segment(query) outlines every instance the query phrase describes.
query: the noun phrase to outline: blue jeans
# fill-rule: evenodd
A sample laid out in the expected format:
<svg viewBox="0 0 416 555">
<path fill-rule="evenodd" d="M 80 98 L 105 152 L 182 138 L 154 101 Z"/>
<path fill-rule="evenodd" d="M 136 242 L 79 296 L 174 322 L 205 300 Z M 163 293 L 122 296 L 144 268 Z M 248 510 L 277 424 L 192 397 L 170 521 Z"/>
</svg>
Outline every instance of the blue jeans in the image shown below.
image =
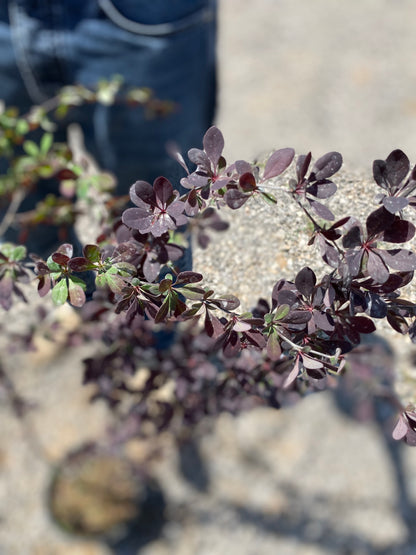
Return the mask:
<svg viewBox="0 0 416 555">
<path fill-rule="evenodd" d="M 80 123 L 83 129 L 86 147 L 101 167 L 114 172 L 118 181 L 117 194 L 126 194 L 131 184 L 140 179 L 152 182 L 158 175 L 166 175 L 176 187 L 182 170 L 166 153 L 166 143 L 173 140 L 184 153 L 192 147 L 201 145 L 203 134 L 212 123 L 215 106 L 216 85 L 215 56 L 216 28 L 216 0 L 4 0 L 0 4 L 0 98 L 24 112 L 32 105 L 40 103 L 53 95 L 64 85 L 78 83 L 93 87 L 99 79 L 122 74 L 126 88 L 138 86 L 150 87 L 158 98 L 174 101 L 180 107 L 177 112 L 167 117 L 148 120 L 141 109 L 120 105 L 114 106 L 88 105 L 74 111 L 72 119 Z M 58 243 L 56 230 L 45 228 L 33 232 L 29 249 L 46 250 Z M 47 185 L 24 202 L 23 209 L 28 210 L 56 184 Z M 56 140 L 66 140 L 63 125 L 56 134 Z M 16 233 L 11 229 L 4 239 L 16 241 Z"/>
</svg>

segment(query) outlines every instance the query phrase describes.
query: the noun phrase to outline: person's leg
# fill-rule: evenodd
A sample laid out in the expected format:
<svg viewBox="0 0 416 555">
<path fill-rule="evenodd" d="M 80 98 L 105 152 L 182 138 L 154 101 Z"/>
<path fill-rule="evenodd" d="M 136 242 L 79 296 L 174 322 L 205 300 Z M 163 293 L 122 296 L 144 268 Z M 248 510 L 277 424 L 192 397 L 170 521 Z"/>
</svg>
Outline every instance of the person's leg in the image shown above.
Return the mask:
<svg viewBox="0 0 416 555">
<path fill-rule="evenodd" d="M 27 11 L 30 3 L 23 1 L 11 0 L 0 4 L 0 73 L 1 79 L 0 98 L 6 107 L 16 107 L 22 115 L 27 113 L 33 104 L 42 102 L 52 95 L 61 85 L 57 82 L 53 83 L 49 80 L 43 84 L 41 73 L 47 64 L 44 58 L 39 53 L 38 45 L 44 28 L 44 23 L 40 17 L 30 17 Z M 33 227 L 24 241 L 29 251 L 45 256 L 51 252 L 63 241 L 55 226 L 42 226 Z M 34 191 L 29 193 L 19 207 L 19 212 L 25 212 L 33 209 L 40 200 L 44 199 L 47 194 L 57 192 L 57 182 L 52 180 L 43 180 Z M 20 229 L 12 226 L 0 237 L 1 241 L 8 241 L 18 243 L 22 239 Z M 10 162 L 6 157 L 0 158 L 0 173 L 4 175 L 9 171 Z M 10 198 L 1 198 L 0 203 L 0 219 L 2 219 L 10 202 Z M 56 140 L 65 140 L 64 129 L 59 129 L 57 135 Z M 68 230 L 68 241 L 74 241 L 75 237 L 72 230 Z M 17 153 L 22 154 L 17 147 Z M 43 15 L 36 12 L 36 16 Z"/>
<path fill-rule="evenodd" d="M 167 2 L 163 0 L 98 0 L 100 9 L 77 22 L 73 21 L 73 27 L 67 35 L 68 59 L 73 62 L 70 80 L 92 86 L 101 78 L 108 78 L 115 74 L 123 75 L 126 89 L 140 86 L 152 88 L 158 98 L 175 102 L 178 108 L 175 114 L 149 119 L 142 109 L 119 105 L 109 107 L 97 105 L 94 111 L 94 136 L 86 135 L 86 143 L 101 165 L 113 171 L 119 180 L 118 193 L 126 193 L 133 182 L 141 178 L 152 183 L 158 175 L 166 175 L 177 188 L 182 169 L 168 155 L 166 146 L 169 141 L 176 142 L 185 153 L 189 148 L 201 145 L 203 135 L 213 120 L 216 88 L 215 73 L 216 6 L 213 0 L 179 0 Z M 73 2 L 67 0 L 66 5 L 69 13 Z"/>
</svg>

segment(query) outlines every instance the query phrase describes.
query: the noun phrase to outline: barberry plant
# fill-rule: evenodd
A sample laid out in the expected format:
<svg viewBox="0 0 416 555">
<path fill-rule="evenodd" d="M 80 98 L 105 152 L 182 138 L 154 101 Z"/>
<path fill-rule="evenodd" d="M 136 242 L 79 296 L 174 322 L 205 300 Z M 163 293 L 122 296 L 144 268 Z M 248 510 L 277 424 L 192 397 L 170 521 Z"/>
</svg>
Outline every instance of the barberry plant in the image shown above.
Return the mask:
<svg viewBox="0 0 416 555">
<path fill-rule="evenodd" d="M 349 368 L 349 354 L 355 352 L 363 337 L 376 331 L 374 320 L 386 319 L 392 328 L 416 343 L 415 304 L 401 297 L 401 289 L 411 281 L 416 267 L 416 254 L 402 246 L 415 236 L 415 228 L 404 212 L 416 206 L 416 172 L 403 152 L 395 149 L 384 161 L 374 161 L 374 181 L 383 191 L 364 222 L 348 213 L 337 221 L 324 202 L 338 192 L 334 177 L 342 165 L 342 155 L 331 151 L 313 162 L 311 153 L 296 157 L 292 148 L 282 148 L 272 153 L 263 165 L 239 160 L 229 165 L 223 155 L 224 137 L 215 125 L 205 133 L 202 149 L 193 148 L 187 153 L 191 169 L 180 152 L 171 153 L 186 172 L 180 183 L 186 192 L 161 175 L 152 184 L 140 180 L 130 186 L 131 207 L 108 201 L 107 217 L 95 243 L 85 245 L 82 256 L 73 256 L 73 246 L 65 241 L 46 261 L 32 253 L 29 259 L 23 245 L 0 245 L 0 304 L 4 310 L 11 310 L 14 298 L 25 299 L 20 284 L 34 279 L 41 297 L 50 294 L 56 304 L 68 303 L 81 309 L 83 324 L 72 336 L 73 342 L 99 337 L 103 346 L 97 354 L 84 361 L 84 383 L 95 384 L 94 399 L 101 399 L 117 410 L 120 422 L 114 434 L 114 442 L 161 432 L 168 429 L 180 437 L 202 421 L 225 411 L 235 414 L 257 405 L 280 407 L 330 383 Z M 203 274 L 179 267 L 185 249 L 184 228 L 192 229 L 201 247 L 206 247 L 210 239 L 206 229 L 222 230 L 228 226 L 220 217 L 221 208 L 238 209 L 255 197 L 273 205 L 276 201 L 265 185 L 276 178 L 285 185 L 285 194 L 302 210 L 312 227 L 309 244 L 316 246 L 329 271 L 319 279 L 312 267 L 302 268 L 292 280 L 280 279 L 275 284 L 268 299 L 260 299 L 251 312 L 239 311 L 240 301 L 234 295 L 220 295 L 204 284 Z M 73 164 L 70 149 L 55 144 L 48 130 L 38 145 L 22 138 L 34 116 L 24 120 L 5 111 L 0 119 L 3 154 L 23 140 L 24 155 L 0 181 L 1 192 L 12 196 L 31 187 L 42 175 L 73 183 L 75 191 L 83 179 L 82 170 Z M 391 391 L 390 401 L 399 413 L 393 436 L 415 446 L 415 408 L 403 406 Z M 84 274 L 94 272 L 96 292 L 87 303 Z M 67 203 L 69 218 L 49 220 L 60 225 L 72 225 L 77 215 L 72 203 Z M 75 103 L 71 89 L 62 94 L 67 104 Z M 45 128 L 45 120 L 35 111 L 37 121 Z M 91 198 L 101 194 L 96 187 Z M 30 223 L 36 224 L 36 212 Z"/>
</svg>

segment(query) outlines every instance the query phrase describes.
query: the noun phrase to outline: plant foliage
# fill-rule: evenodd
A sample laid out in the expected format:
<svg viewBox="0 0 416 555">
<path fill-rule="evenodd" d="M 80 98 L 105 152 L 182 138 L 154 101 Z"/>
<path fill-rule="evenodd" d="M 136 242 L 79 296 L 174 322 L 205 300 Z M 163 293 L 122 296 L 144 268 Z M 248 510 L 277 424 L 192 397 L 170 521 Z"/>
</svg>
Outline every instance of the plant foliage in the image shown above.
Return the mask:
<svg viewBox="0 0 416 555">
<path fill-rule="evenodd" d="M 265 405 L 276 408 L 332 383 L 341 372 L 348 371 L 348 358 L 361 342 L 363 335 L 375 333 L 374 319 L 386 319 L 393 329 L 415 341 L 415 304 L 401 297 L 401 289 L 411 281 L 416 267 L 416 254 L 402 246 L 415 236 L 415 227 L 403 213 L 409 207 L 415 209 L 416 170 L 399 149 L 374 164 L 374 180 L 382 192 L 375 207 L 363 222 L 348 213 L 338 221 L 324 202 L 338 192 L 334 179 L 343 162 L 340 153 L 330 151 L 312 164 L 312 153 L 297 156 L 291 147 L 274 151 L 262 166 L 239 160 L 228 165 L 223 155 L 224 139 L 220 129 L 212 127 L 205 133 L 202 149 L 192 148 L 188 153 L 191 170 L 180 152 L 172 153 L 187 175 L 180 181 L 186 192 L 182 194 L 164 177 L 158 177 L 153 184 L 138 180 L 130 187 L 131 206 L 118 210 L 119 205 L 108 202 L 102 230 L 94 244 L 85 244 L 82 255 L 73 257 L 73 245 L 65 242 L 45 260 L 34 254 L 28 260 L 24 246 L 5 244 L 0 247 L 0 304 L 4 310 L 11 310 L 14 298 L 25 299 L 20 285 L 34 277 L 40 297 L 50 294 L 57 305 L 67 302 L 82 309 L 83 325 L 72 336 L 73 342 L 100 338 L 101 350 L 84 362 L 84 383 L 95 384 L 95 396 L 117 409 L 121 420 L 115 434 L 117 441 L 131 437 L 159 433 L 167 429 L 180 436 L 203 420 L 225 411 L 235 414 L 252 406 Z M 218 214 L 222 208 L 238 209 L 255 197 L 273 204 L 277 199 L 265 190 L 265 183 L 277 177 L 286 181 L 286 195 L 302 209 L 313 228 L 309 244 L 316 244 L 329 271 L 320 278 L 307 266 L 291 280 L 277 280 L 268 300 L 261 299 L 251 312 L 240 312 L 240 302 L 235 296 L 221 296 L 204 284 L 201 273 L 179 270 L 177 264 L 184 252 L 183 227 L 188 225 L 195 233 L 200 246 L 206 247 L 210 239 L 206 229 L 221 231 L 227 227 Z M 65 145 L 55 144 L 48 130 L 39 143 L 23 138 L 35 121 L 44 127 L 51 126 L 44 113 L 37 111 L 25 118 L 5 110 L 0 119 L 2 153 L 10 155 L 17 144 L 23 143 L 24 153 L 0 181 L 0 192 L 10 198 L 23 188 L 27 192 L 42 178 L 53 176 L 64 184 L 70 180 L 76 191 L 83 176 Z M 413 407 L 403 407 L 395 397 L 399 418 L 393 436 L 415 446 L 416 419 Z M 59 225 L 72 225 L 76 214 L 72 199 L 66 199 L 67 220 L 58 219 L 59 199 L 52 203 L 47 219 Z M 96 291 L 92 300 L 86 303 L 84 274 L 94 272 Z M 45 220 L 44 207 L 39 207 L 29 218 L 20 218 L 23 227 Z M 63 92 L 64 107 L 76 102 L 73 89 Z M 102 192 L 98 186 L 91 192 L 91 205 Z M 105 103 L 112 99 L 113 88 L 103 96 Z"/>
</svg>

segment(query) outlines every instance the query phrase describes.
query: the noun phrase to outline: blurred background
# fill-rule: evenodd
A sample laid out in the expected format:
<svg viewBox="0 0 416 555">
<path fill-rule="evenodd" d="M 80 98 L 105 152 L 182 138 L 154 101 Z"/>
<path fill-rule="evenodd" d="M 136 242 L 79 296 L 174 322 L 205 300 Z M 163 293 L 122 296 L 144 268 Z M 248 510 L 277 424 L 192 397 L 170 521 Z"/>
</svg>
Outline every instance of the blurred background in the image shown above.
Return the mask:
<svg viewBox="0 0 416 555">
<path fill-rule="evenodd" d="M 31 426 L 36 430 L 49 457 L 44 460 L 21 427 L 5 408 L 1 408 L 2 430 L 0 444 L 0 554 L 71 555 L 143 554 L 148 555 L 227 555 L 410 554 L 416 553 L 416 543 L 413 532 L 414 513 L 405 520 L 397 508 L 398 492 L 403 485 L 397 471 L 397 454 L 389 450 L 375 423 L 357 423 L 335 407 L 333 397 L 326 393 L 307 397 L 302 404 L 284 411 L 258 410 L 236 419 L 224 416 L 200 444 L 200 452 L 191 465 L 210 478 L 185 481 L 177 469 L 181 464 L 173 450 L 153 468 L 166 497 L 168 521 L 161 532 L 139 548 L 70 536 L 54 527 L 46 510 L 47 490 L 51 475 L 51 463 L 57 466 L 68 450 L 97 435 L 108 424 L 108 416 L 101 405 L 87 406 L 88 390 L 80 390 L 81 360 L 85 354 L 56 351 L 47 346 L 31 359 L 32 367 L 17 377 L 19 388 L 41 407 L 31 417 Z M 346 168 L 370 177 L 372 160 L 386 157 L 393 148 L 402 148 L 414 164 L 416 160 L 416 36 L 414 29 L 416 6 L 412 0 L 337 0 L 220 0 L 218 53 L 219 67 L 219 99 L 216 123 L 224 135 L 226 160 L 251 159 L 275 148 L 291 146 L 299 153 L 311 152 L 317 157 L 333 149 L 343 153 Z M 406 492 L 411 502 L 416 503 L 416 450 L 404 447 L 401 451 Z M 409 371 L 413 372 L 411 344 L 401 343 L 399 349 L 408 351 Z"/>
</svg>

